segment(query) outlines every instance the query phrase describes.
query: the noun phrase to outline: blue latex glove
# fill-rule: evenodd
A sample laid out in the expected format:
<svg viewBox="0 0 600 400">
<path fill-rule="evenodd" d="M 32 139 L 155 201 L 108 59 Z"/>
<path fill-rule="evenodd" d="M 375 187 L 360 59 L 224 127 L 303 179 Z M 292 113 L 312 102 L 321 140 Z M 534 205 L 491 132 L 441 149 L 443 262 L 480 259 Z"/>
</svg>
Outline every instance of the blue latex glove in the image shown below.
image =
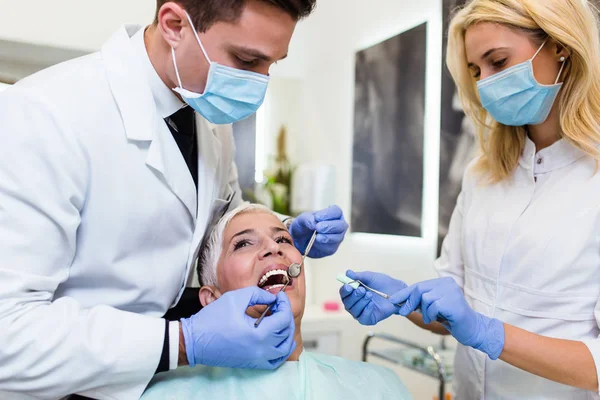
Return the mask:
<svg viewBox="0 0 600 400">
<path fill-rule="evenodd" d="M 468 304 L 461 289 L 453 278 L 442 278 L 419 283 L 402 290 L 394 295 L 389 299 L 391 303 L 396 304 L 407 302 L 398 309 L 399 315 L 408 316 L 420 306 L 422 310 L 423 320 L 427 325 L 441 317 L 445 320 L 444 324 L 450 333 L 463 345 L 472 347 L 485 353 L 493 360 L 499 359 L 504 347 L 505 333 L 503 323 L 496 319 L 489 318 L 473 310 Z"/>
<path fill-rule="evenodd" d="M 345 285 L 340 288 L 340 294 L 346 310 L 363 325 L 374 325 L 396 313 L 397 307 L 388 300 L 371 292 L 365 290 L 362 286 L 355 290 L 349 285 Z M 369 272 L 356 273 L 350 270 L 345 275 L 354 280 L 359 280 L 371 288 L 387 294 L 393 294 L 407 287 L 404 282 L 394 279 L 384 274 Z"/>
<path fill-rule="evenodd" d="M 276 296 L 257 287 L 249 287 L 240 290 L 228 292 L 190 318 L 181 320 L 188 361 L 192 368 L 197 364 L 220 367 L 259 369 L 275 369 L 287 360 L 296 347 L 294 339 L 295 325 L 290 303 L 286 294 L 282 292 Z M 267 305 L 277 301 L 272 308 L 273 314 L 265 318 L 256 329 L 254 326 L 255 319 L 246 314 L 247 308 L 256 305 Z"/>
<path fill-rule="evenodd" d="M 304 213 L 297 217 L 292 223 L 290 227 L 290 232 L 297 248 L 303 255 L 315 230 L 318 234 L 314 244 L 308 256 L 312 258 L 321 258 L 333 255 L 338 249 L 344 238 L 349 226 L 345 220 L 341 209 L 335 205 L 324 210 L 312 213 Z"/>
</svg>

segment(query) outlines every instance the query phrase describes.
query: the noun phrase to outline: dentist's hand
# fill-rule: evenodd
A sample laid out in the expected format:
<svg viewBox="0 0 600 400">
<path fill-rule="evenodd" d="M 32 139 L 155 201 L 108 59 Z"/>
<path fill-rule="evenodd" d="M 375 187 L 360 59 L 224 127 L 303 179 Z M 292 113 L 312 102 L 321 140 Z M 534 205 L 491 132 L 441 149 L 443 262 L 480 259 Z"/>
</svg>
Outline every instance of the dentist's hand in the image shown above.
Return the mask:
<svg viewBox="0 0 600 400">
<path fill-rule="evenodd" d="M 337 206 L 333 206 L 323 210 L 312 213 L 304 213 L 297 217 L 292 223 L 290 227 L 290 232 L 297 248 L 303 255 L 315 230 L 318 234 L 314 244 L 308 256 L 311 258 L 321 258 L 333 255 L 338 249 L 344 238 L 349 226 L 345 220 L 341 209 Z"/>
<path fill-rule="evenodd" d="M 197 364 L 220 367 L 262 369 L 275 369 L 288 359 L 297 346 L 294 340 L 295 326 L 289 299 L 285 293 L 280 293 L 276 296 L 257 287 L 250 287 L 239 290 L 225 293 L 218 299 L 204 308 L 200 312 L 188 319 L 182 319 L 181 323 L 188 362 L 192 368 Z M 258 327 L 254 327 L 255 319 L 246 314 L 247 308 L 256 305 L 267 305 L 277 301 L 272 308 L 273 314 L 266 317 Z"/>
<path fill-rule="evenodd" d="M 505 333 L 503 323 L 496 319 L 492 319 L 474 311 L 468 304 L 461 289 L 453 278 L 442 278 L 419 283 L 406 288 L 395 294 L 389 299 L 391 303 L 396 304 L 405 303 L 398 309 L 398 314 L 407 316 L 421 306 L 424 321 L 427 325 L 440 317 L 446 321 L 444 324 L 450 333 L 463 345 L 472 347 L 485 353 L 494 360 L 500 357 L 504 347 Z"/>
<path fill-rule="evenodd" d="M 355 290 L 350 285 L 344 285 L 340 290 L 340 294 L 346 310 L 363 325 L 374 325 L 396 313 L 397 307 L 387 299 L 367 291 L 362 286 Z M 394 279 L 384 274 L 369 272 L 356 273 L 352 271 L 348 271 L 346 276 L 354 280 L 359 280 L 369 287 L 387 294 L 393 294 L 407 287 L 405 283 L 399 280 Z"/>
</svg>

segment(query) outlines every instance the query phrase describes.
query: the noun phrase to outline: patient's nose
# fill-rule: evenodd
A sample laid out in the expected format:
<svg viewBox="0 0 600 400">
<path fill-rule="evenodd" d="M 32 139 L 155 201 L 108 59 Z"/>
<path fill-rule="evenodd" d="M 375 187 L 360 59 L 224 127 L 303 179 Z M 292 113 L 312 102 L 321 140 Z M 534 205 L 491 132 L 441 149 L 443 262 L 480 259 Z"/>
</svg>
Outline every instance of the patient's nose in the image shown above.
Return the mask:
<svg viewBox="0 0 600 400">
<path fill-rule="evenodd" d="M 276 255 L 277 256 L 283 256 L 283 254 L 281 246 L 277 241 L 270 239 L 268 240 L 267 240 L 265 245 L 262 251 L 262 257 L 260 258 L 265 258 Z"/>
</svg>

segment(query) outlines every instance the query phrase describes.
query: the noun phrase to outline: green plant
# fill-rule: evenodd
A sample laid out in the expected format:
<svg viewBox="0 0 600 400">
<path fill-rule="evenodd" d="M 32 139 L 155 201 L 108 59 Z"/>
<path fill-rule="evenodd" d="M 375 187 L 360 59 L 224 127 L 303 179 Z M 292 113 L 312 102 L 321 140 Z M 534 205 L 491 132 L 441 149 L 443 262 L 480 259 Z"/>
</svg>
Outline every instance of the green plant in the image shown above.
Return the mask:
<svg viewBox="0 0 600 400">
<path fill-rule="evenodd" d="M 274 211 L 286 215 L 290 215 L 291 183 L 294 168 L 292 166 L 287 156 L 286 146 L 287 142 L 287 130 L 285 126 L 282 126 L 277 137 L 277 153 L 274 160 L 273 167 L 266 171 L 265 176 L 266 177 L 265 188 L 270 194 L 272 201 L 272 207 Z"/>
<path fill-rule="evenodd" d="M 245 200 L 255 203 L 262 203 L 280 214 L 291 215 L 290 201 L 291 199 L 291 182 L 294 171 L 294 168 L 288 159 L 286 150 L 287 136 L 287 130 L 285 126 L 282 126 L 277 137 L 277 153 L 270 161 L 270 168 L 264 172 L 265 181 L 253 190 L 245 190 L 243 196 Z M 268 200 L 264 198 L 267 196 Z"/>
</svg>

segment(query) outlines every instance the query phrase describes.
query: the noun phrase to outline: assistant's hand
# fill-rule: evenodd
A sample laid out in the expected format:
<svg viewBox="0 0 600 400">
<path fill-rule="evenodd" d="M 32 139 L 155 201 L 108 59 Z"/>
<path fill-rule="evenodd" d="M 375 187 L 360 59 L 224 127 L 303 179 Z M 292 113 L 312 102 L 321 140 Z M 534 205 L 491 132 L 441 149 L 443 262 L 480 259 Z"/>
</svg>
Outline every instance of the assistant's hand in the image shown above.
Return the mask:
<svg viewBox="0 0 600 400">
<path fill-rule="evenodd" d="M 445 320 L 444 324 L 448 330 L 461 344 L 475 348 L 485 353 L 493 360 L 498 359 L 503 350 L 505 337 L 504 326 L 499 320 L 490 318 L 474 311 L 468 304 L 461 289 L 453 278 L 441 278 L 433 280 L 422 282 L 404 289 L 392 296 L 389 301 L 395 304 L 406 303 L 397 310 L 400 315 L 407 316 L 413 312 L 420 306 L 422 311 L 424 323 L 428 324 L 440 318 Z"/>
<path fill-rule="evenodd" d="M 362 286 L 355 290 L 349 285 L 345 285 L 340 288 L 340 294 L 346 310 L 363 325 L 374 325 L 389 317 L 397 311 L 397 307 L 387 299 L 367 291 Z M 356 273 L 349 270 L 345 275 L 354 280 L 359 280 L 369 287 L 387 294 L 393 294 L 407 287 L 405 283 L 380 273 L 366 272 Z"/>
<path fill-rule="evenodd" d="M 323 210 L 312 213 L 304 213 L 297 217 L 292 223 L 290 227 L 290 232 L 297 248 L 303 255 L 315 230 L 318 234 L 314 244 L 308 256 L 312 258 L 321 258 L 333 255 L 338 249 L 344 238 L 349 226 L 345 220 L 341 209 L 337 206 L 333 206 Z"/>
<path fill-rule="evenodd" d="M 235 291 L 228 292 L 190 318 L 181 320 L 188 361 L 192 368 L 197 364 L 221 367 L 259 369 L 275 369 L 288 359 L 297 346 L 294 340 L 295 326 L 289 299 L 285 293 L 280 293 L 276 296 L 257 287 L 250 287 Z M 265 318 L 257 328 L 253 327 L 255 320 L 246 314 L 247 308 L 256 305 L 267 305 L 277 301 L 272 308 L 273 314 Z"/>
</svg>

